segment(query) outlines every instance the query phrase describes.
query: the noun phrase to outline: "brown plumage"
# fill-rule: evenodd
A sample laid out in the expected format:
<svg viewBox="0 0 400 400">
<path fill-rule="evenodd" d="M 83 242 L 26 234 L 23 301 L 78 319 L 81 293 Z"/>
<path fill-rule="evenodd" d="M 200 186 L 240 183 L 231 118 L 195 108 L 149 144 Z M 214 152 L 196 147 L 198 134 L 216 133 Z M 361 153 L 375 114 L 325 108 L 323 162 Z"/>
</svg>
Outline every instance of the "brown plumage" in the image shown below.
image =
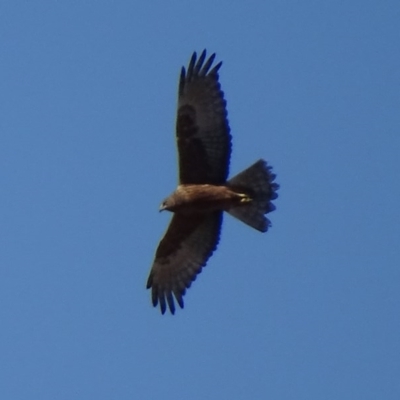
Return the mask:
<svg viewBox="0 0 400 400">
<path fill-rule="evenodd" d="M 231 136 L 227 118 L 226 103 L 218 81 L 218 71 L 222 61 L 211 68 L 215 58 L 215 53 L 206 60 L 205 49 L 197 60 L 196 52 L 192 55 L 187 71 L 183 67 L 180 75 L 176 132 L 179 160 L 179 186 L 162 204 L 160 210 L 168 210 L 175 213 L 170 224 L 157 249 L 154 262 L 146 286 L 152 289 L 152 302 L 154 306 L 160 305 L 163 315 L 168 307 L 173 315 L 175 311 L 175 301 L 183 308 L 183 296 L 216 248 L 219 241 L 223 212 L 227 212 L 259 231 L 266 232 L 271 223 L 264 215 L 276 209 L 271 201 L 277 197 L 278 184 L 274 183 L 275 176 L 265 161 L 260 160 L 228 181 L 229 165 L 231 150 Z"/>
</svg>

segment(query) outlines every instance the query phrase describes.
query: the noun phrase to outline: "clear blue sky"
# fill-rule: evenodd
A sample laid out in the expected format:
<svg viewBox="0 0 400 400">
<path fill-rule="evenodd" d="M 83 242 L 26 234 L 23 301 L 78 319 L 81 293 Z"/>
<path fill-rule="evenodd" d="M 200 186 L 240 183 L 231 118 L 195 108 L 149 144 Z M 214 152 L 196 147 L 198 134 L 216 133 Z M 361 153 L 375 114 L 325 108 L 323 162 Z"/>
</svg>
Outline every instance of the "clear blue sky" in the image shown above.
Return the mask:
<svg viewBox="0 0 400 400">
<path fill-rule="evenodd" d="M 396 400 L 400 398 L 400 26 L 400 1 L 199 1 L 3 1 L 0 5 L 0 396 L 3 400 L 162 399 Z M 227 100 L 233 138 L 232 175 L 263 156 L 274 166 L 281 188 L 271 230 L 263 235 L 226 215 L 219 248 L 185 297 L 185 308 L 172 317 L 152 308 L 145 284 L 157 245 L 169 222 L 170 214 L 157 212 L 160 201 L 174 189 L 177 181 L 177 161 L 174 137 L 177 85 L 180 67 L 188 62 L 192 51 L 206 48 L 223 61 L 220 77 Z"/>
</svg>

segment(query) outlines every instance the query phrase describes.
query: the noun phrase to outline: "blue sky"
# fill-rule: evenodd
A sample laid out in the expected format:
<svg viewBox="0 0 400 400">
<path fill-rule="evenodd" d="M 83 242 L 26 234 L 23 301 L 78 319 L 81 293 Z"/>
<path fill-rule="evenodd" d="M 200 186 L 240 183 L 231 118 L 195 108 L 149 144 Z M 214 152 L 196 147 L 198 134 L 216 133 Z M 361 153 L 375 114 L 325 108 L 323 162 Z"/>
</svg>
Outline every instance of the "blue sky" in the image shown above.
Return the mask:
<svg viewBox="0 0 400 400">
<path fill-rule="evenodd" d="M 118 1 L 3 1 L 0 6 L 0 299 L 0 398 L 5 399 L 176 399 L 387 399 L 400 399 L 400 213 L 399 209 L 400 103 L 399 1 L 247 1 L 201 1 Z M 157 212 L 160 201 L 174 189 L 177 181 L 177 159 L 174 138 L 177 86 L 180 67 L 188 62 L 192 51 L 206 48 L 224 62 L 220 74 L 233 136 L 232 175 L 263 157 L 275 168 L 281 188 L 271 230 L 263 235 L 226 215 L 219 248 L 185 297 L 185 309 L 170 317 L 152 308 L 145 284 L 157 245 L 169 222 L 170 214 Z"/>
</svg>

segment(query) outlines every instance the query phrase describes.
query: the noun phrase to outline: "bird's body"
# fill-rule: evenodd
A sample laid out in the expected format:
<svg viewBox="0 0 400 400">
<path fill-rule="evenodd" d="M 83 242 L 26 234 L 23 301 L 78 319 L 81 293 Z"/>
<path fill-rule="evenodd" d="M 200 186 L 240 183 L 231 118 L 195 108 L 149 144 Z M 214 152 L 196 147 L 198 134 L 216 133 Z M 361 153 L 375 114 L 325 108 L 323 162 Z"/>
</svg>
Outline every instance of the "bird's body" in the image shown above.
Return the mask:
<svg viewBox="0 0 400 400">
<path fill-rule="evenodd" d="M 204 213 L 215 211 L 227 211 L 231 208 L 240 204 L 243 204 L 246 199 L 251 200 L 246 194 L 237 192 L 224 185 L 196 184 L 194 185 L 179 185 L 175 191 L 165 200 L 166 204 L 165 206 L 162 205 L 161 210 L 166 210 L 178 213 L 186 214 L 203 212 Z"/>
<path fill-rule="evenodd" d="M 212 54 L 206 62 L 206 54 L 204 50 L 198 60 L 195 52 L 192 56 L 187 71 L 182 67 L 179 85 L 178 110 L 176 133 L 179 158 L 179 186 L 162 204 L 159 210 L 167 210 L 175 213 L 167 230 L 157 249 L 154 262 L 146 286 L 152 289 L 152 300 L 154 307 L 159 304 L 163 315 L 168 305 L 172 315 L 175 311 L 175 299 L 183 309 L 183 296 L 216 248 L 219 241 L 223 212 L 227 212 L 252 227 L 262 232 L 266 232 L 271 223 L 264 215 L 276 209 L 271 201 L 277 197 L 278 184 L 274 183 L 275 176 L 265 161 L 260 160 L 228 181 L 229 164 L 231 149 L 231 138 L 226 109 L 226 103 L 218 81 L 218 72 L 221 62 L 211 68 L 216 54 Z"/>
</svg>

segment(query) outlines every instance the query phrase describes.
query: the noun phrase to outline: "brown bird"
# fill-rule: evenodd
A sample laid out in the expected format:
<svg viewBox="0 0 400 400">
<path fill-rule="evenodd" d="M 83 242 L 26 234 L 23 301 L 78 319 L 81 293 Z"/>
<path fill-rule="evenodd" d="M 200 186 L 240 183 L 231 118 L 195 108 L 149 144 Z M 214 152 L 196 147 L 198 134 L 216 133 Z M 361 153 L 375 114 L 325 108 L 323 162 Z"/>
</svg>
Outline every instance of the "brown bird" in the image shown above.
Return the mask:
<svg viewBox="0 0 400 400">
<path fill-rule="evenodd" d="M 274 183 L 275 175 L 265 161 L 261 159 L 251 166 L 231 179 L 227 181 L 231 148 L 231 138 L 226 109 L 226 102 L 218 80 L 222 61 L 211 68 L 216 54 L 211 55 L 206 62 L 206 49 L 198 59 L 195 51 L 192 56 L 187 71 L 182 67 L 179 84 L 176 134 L 179 157 L 179 186 L 162 204 L 159 209 L 174 212 L 171 222 L 156 251 L 155 258 L 146 286 L 152 289 L 152 302 L 155 307 L 160 303 L 161 313 L 165 313 L 167 303 L 172 315 L 175 311 L 174 297 L 181 308 L 184 308 L 183 296 L 202 269 L 216 248 L 219 241 L 223 210 L 252 227 L 264 233 L 272 225 L 264 215 L 276 209 L 270 200 L 277 198 L 278 183 Z"/>
</svg>

